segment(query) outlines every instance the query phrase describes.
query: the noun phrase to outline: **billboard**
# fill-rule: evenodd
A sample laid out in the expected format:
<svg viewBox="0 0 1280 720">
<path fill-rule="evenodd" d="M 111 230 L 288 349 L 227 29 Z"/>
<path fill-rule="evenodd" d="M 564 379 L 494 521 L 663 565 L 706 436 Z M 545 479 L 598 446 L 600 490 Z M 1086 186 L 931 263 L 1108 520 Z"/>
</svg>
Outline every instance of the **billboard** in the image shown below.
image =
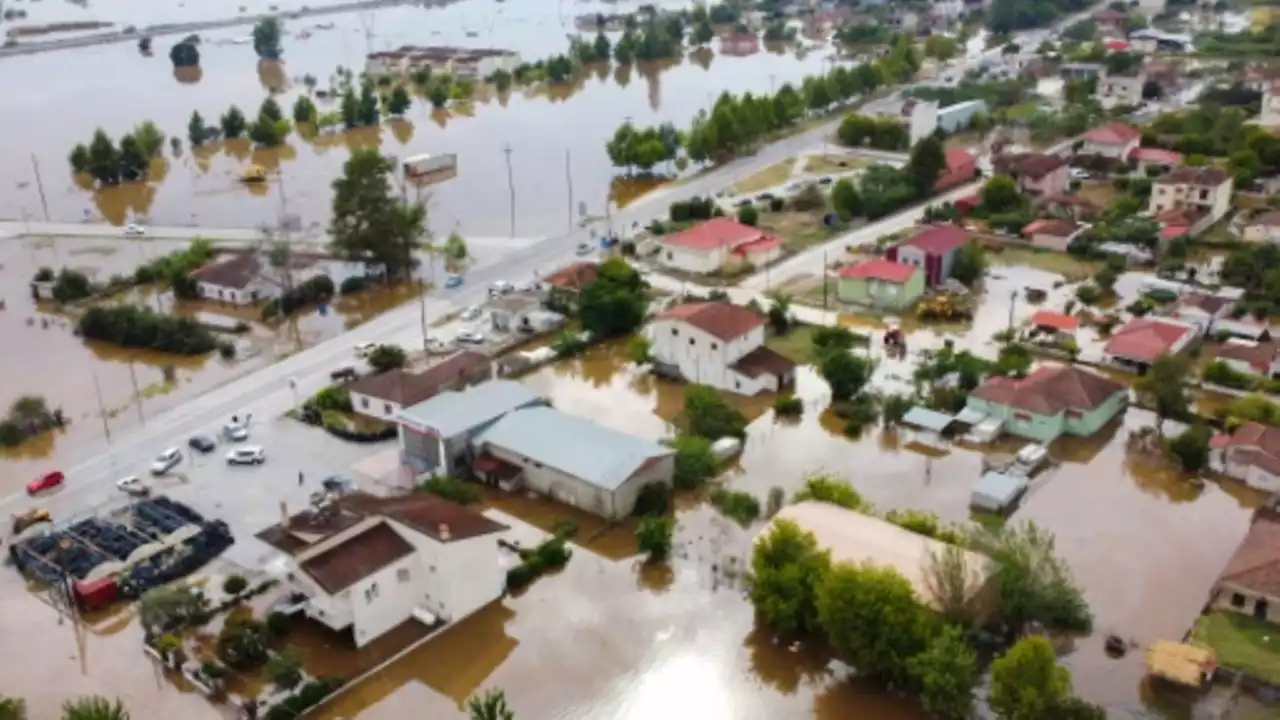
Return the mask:
<svg viewBox="0 0 1280 720">
<path fill-rule="evenodd" d="M 429 154 L 416 155 L 405 159 L 402 164 L 402 168 L 406 181 L 417 186 L 431 185 L 449 180 L 457 175 L 457 155 L 450 153 L 437 155 Z"/>
</svg>

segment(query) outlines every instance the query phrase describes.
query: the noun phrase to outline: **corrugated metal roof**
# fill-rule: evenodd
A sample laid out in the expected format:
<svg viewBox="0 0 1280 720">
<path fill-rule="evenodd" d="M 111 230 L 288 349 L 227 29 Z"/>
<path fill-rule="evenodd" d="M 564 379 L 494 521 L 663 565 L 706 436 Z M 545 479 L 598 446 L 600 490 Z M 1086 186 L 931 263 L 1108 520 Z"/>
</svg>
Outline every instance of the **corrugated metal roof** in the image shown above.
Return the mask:
<svg viewBox="0 0 1280 720">
<path fill-rule="evenodd" d="M 673 454 L 672 449 L 651 441 L 616 431 L 586 419 L 564 413 L 549 407 L 533 407 L 510 413 L 478 436 L 474 443 L 495 446 L 581 479 L 605 490 L 616 490 L 649 459 Z"/>
<path fill-rule="evenodd" d="M 541 401 L 541 397 L 521 383 L 510 380 L 492 380 L 461 391 L 445 392 L 401 411 L 399 416 L 409 423 L 432 429 L 443 437 L 452 437 L 492 421 L 511 411 Z"/>
<path fill-rule="evenodd" d="M 971 505 L 985 509 L 995 511 L 1003 510 L 1015 500 L 1026 489 L 1028 482 L 1026 478 L 992 471 L 983 475 L 976 485 L 971 498 Z"/>
<path fill-rule="evenodd" d="M 918 427 L 942 433 L 955 419 L 953 416 L 922 407 L 914 407 L 902 417 L 902 424 Z"/>
</svg>

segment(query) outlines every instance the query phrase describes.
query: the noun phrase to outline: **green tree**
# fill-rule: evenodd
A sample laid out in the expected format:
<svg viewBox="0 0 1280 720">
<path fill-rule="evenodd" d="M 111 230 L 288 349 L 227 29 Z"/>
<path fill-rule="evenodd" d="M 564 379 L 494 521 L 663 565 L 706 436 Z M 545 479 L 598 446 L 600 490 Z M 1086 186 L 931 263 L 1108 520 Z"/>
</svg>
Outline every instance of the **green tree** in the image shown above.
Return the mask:
<svg viewBox="0 0 1280 720">
<path fill-rule="evenodd" d="M 640 551 L 646 553 L 650 562 L 660 562 L 666 559 L 669 555 L 673 545 L 674 521 L 667 517 L 650 516 L 642 518 L 635 533 L 638 547 Z"/>
<path fill-rule="evenodd" d="M 147 175 L 150 164 L 150 157 L 143 151 L 138 142 L 130 133 L 121 138 L 118 157 L 119 161 L 118 173 L 120 178 L 126 181 L 134 181 L 143 178 Z"/>
<path fill-rule="evenodd" d="M 990 214 L 1004 213 L 1021 207 L 1023 200 L 1013 179 L 1006 175 L 995 175 L 985 184 L 981 192 L 981 203 L 985 210 Z"/>
<path fill-rule="evenodd" d="M 78 173 L 84 173 L 88 172 L 90 165 L 89 150 L 83 143 L 75 145 L 68 158 L 73 172 Z"/>
<path fill-rule="evenodd" d="M 652 362 L 652 343 L 647 337 L 637 334 L 632 336 L 628 342 L 627 347 L 628 356 L 631 361 L 638 365 L 644 365 Z"/>
<path fill-rule="evenodd" d="M 775 520 L 770 530 L 755 543 L 752 556 L 752 579 L 749 594 L 753 606 L 760 617 L 781 636 L 798 636 L 812 634 L 820 629 L 817 599 L 819 585 L 830 569 L 830 554 L 819 548 L 815 536 L 791 521 L 779 518 Z"/>
<path fill-rule="evenodd" d="M 737 221 L 743 224 L 754 227 L 759 223 L 759 210 L 752 204 L 747 204 L 739 207 L 737 213 Z"/>
<path fill-rule="evenodd" d="M 997 531 L 975 530 L 970 538 L 971 548 L 991 557 L 998 593 L 996 608 L 997 620 L 1018 633 L 1034 622 L 1052 631 L 1085 633 L 1092 629 L 1092 616 L 1080 590 L 1074 582 L 1069 566 L 1057 554 L 1053 535 L 1029 522 L 1018 525 L 1007 525 Z"/>
<path fill-rule="evenodd" d="M 0 696 L 0 720 L 27 720 L 27 713 L 25 701 L 20 698 Z"/>
<path fill-rule="evenodd" d="M 437 82 L 431 86 L 427 93 L 427 97 L 429 101 L 435 109 L 441 109 L 446 106 L 450 98 L 448 86 Z"/>
<path fill-rule="evenodd" d="M 376 372 L 380 373 L 399 368 L 403 368 L 407 363 L 407 355 L 404 349 L 394 344 L 379 344 L 368 355 L 367 362 Z"/>
<path fill-rule="evenodd" d="M 344 166 L 343 175 L 333 182 L 334 193 L 332 218 L 329 230 L 331 239 L 330 249 L 338 256 L 351 261 L 361 261 L 386 268 L 389 277 L 409 277 L 417 262 L 413 252 L 426 232 L 426 209 L 421 203 L 407 204 L 396 197 L 389 180 L 395 168 L 394 161 L 381 155 L 374 149 L 355 150 Z"/>
<path fill-rule="evenodd" d="M 262 104 L 257 118 L 249 129 L 250 139 L 256 144 L 267 147 L 276 147 L 284 142 L 291 128 L 289 121 L 283 118 L 282 110 L 277 102 L 272 98 L 268 97 Z"/>
<path fill-rule="evenodd" d="M 209 138 L 209 129 L 206 125 L 203 116 L 197 111 L 193 111 L 188 124 L 188 138 L 189 142 L 192 147 L 197 147 L 203 144 Z"/>
<path fill-rule="evenodd" d="M 166 138 L 165 134 L 151 120 L 146 120 L 136 126 L 131 134 L 146 157 L 150 158 L 160 154 L 163 149 Z"/>
<path fill-rule="evenodd" d="M 457 264 L 464 263 L 469 257 L 469 250 L 464 238 L 460 234 L 455 231 L 450 234 L 443 245 L 442 250 L 447 262 Z"/>
<path fill-rule="evenodd" d="M 316 106 L 309 96 L 305 95 L 300 95 L 295 101 L 293 107 L 292 114 L 294 122 L 298 124 L 306 124 L 315 125 L 318 117 L 318 110 Z"/>
<path fill-rule="evenodd" d="M 951 276 L 965 285 L 972 286 L 983 278 L 987 265 L 985 253 L 980 243 L 971 241 L 965 244 L 957 254 L 952 269 Z"/>
<path fill-rule="evenodd" d="M 1022 637 L 1004 655 L 992 662 L 988 702 L 993 712 L 1003 720 L 1040 720 L 1054 716 L 1053 710 L 1062 705 L 1071 694 L 1071 677 L 1067 670 L 1058 666 L 1052 646 L 1047 638 L 1036 635 Z"/>
<path fill-rule="evenodd" d="M 683 407 L 678 422 L 691 434 L 713 441 L 726 437 L 745 438 L 747 421 L 744 415 L 738 410 L 727 404 L 717 391 L 712 387 L 695 383 L 685 387 Z"/>
<path fill-rule="evenodd" d="M 1186 390 L 1186 381 L 1192 367 L 1190 359 L 1182 356 L 1165 353 L 1157 358 L 1135 385 L 1135 389 L 1139 395 L 1149 398 L 1154 405 L 1158 430 L 1162 431 L 1164 419 L 1180 419 L 1187 416 L 1190 406 L 1190 399 Z"/>
<path fill-rule="evenodd" d="M 1169 442 L 1169 451 L 1183 470 L 1189 472 L 1197 472 L 1208 466 L 1210 454 L 1210 442 L 1212 435 L 1212 430 L 1206 425 L 1202 423 L 1196 423 Z"/>
<path fill-rule="evenodd" d="M 234 140 L 242 136 L 247 128 L 247 121 L 245 117 L 238 107 L 233 105 L 220 119 L 220 125 L 222 134 L 225 138 Z"/>
<path fill-rule="evenodd" d="M 379 123 L 381 114 L 379 101 L 374 84 L 371 80 L 366 79 L 361 86 L 358 109 L 358 115 L 360 126 L 370 126 Z"/>
<path fill-rule="evenodd" d="M 94 134 L 88 149 L 88 162 L 87 171 L 97 182 L 108 185 L 118 183 L 121 178 L 121 161 L 120 152 L 103 130 L 97 129 Z"/>
<path fill-rule="evenodd" d="M 608 61 L 611 56 L 611 44 L 608 38 L 603 32 L 599 32 L 596 37 L 593 43 L 594 59 L 600 61 Z"/>
<path fill-rule="evenodd" d="M 694 25 L 690 38 L 690 42 L 694 45 L 699 46 L 706 45 L 715 37 L 714 30 L 710 23 L 705 20 Z"/>
<path fill-rule="evenodd" d="M 410 108 L 412 104 L 411 97 L 403 85 L 397 84 L 392 90 L 387 103 L 387 109 L 389 114 L 396 116 L 403 116 Z"/>
<path fill-rule="evenodd" d="M 921 196 L 929 193 L 947 168 L 947 164 L 945 150 L 941 140 L 932 135 L 921 140 L 912 148 L 904 171 Z"/>
<path fill-rule="evenodd" d="M 303 669 L 301 663 L 294 653 L 287 649 L 274 655 L 267 661 L 266 668 L 267 676 L 276 687 L 282 690 L 291 690 L 299 685 L 303 678 Z"/>
<path fill-rule="evenodd" d="M 216 652 L 219 660 L 229 667 L 236 670 L 250 670 L 261 666 L 268 658 L 269 650 L 268 646 L 269 634 L 263 621 L 250 617 L 235 616 L 228 619 L 219 634 L 216 643 Z"/>
<path fill-rule="evenodd" d="M 707 480 L 715 475 L 719 464 L 715 454 L 711 448 L 711 440 L 700 436 L 684 434 L 674 439 L 671 444 L 675 451 L 673 477 L 674 486 L 678 489 L 696 489 L 702 486 Z"/>
<path fill-rule="evenodd" d="M 103 696 L 92 696 L 82 697 L 64 702 L 62 709 L 62 720 L 130 720 L 131 716 L 118 699 L 110 700 Z"/>
<path fill-rule="evenodd" d="M 469 720 L 515 720 L 515 713 L 509 709 L 503 689 L 491 688 L 480 695 L 471 697 L 468 702 Z"/>
<path fill-rule="evenodd" d="M 281 42 L 281 24 L 279 18 L 275 16 L 269 16 L 259 21 L 254 27 L 252 33 L 254 49 L 260 58 L 267 60 L 278 60 L 282 53 Z"/>
<path fill-rule="evenodd" d="M 839 401 L 848 400 L 860 392 L 871 377 L 873 367 L 870 359 L 844 351 L 830 352 L 822 358 L 820 364 L 820 373 L 830 386 L 833 400 Z"/>
<path fill-rule="evenodd" d="M 945 625 L 929 639 L 924 651 L 910 659 L 907 666 L 919 690 L 921 702 L 934 716 L 943 720 L 964 720 L 972 716 L 973 704 L 973 690 L 979 676 L 977 660 L 961 629 L 955 626 Z"/>
<path fill-rule="evenodd" d="M 349 130 L 357 128 L 361 126 L 360 112 L 360 104 L 359 99 L 355 93 L 354 89 L 348 86 L 343 92 L 339 107 L 339 112 L 341 116 L 344 127 Z"/>
<path fill-rule="evenodd" d="M 953 624 L 962 627 L 972 626 L 978 618 L 977 592 L 981 585 L 981 573 L 985 568 L 974 568 L 970 566 L 967 553 L 958 545 L 948 544 L 941 551 L 932 553 L 925 569 L 924 580 L 928 593 L 934 600 L 939 614 Z M 899 526 L 907 527 L 905 523 L 898 521 Z M 906 527 L 915 532 L 916 528 Z"/>
<path fill-rule="evenodd" d="M 153 634 L 168 631 L 184 625 L 200 615 L 206 609 L 207 603 L 200 592 L 184 584 L 161 586 L 148 591 L 140 598 L 138 606 L 142 626 Z"/>
<path fill-rule="evenodd" d="M 200 59 L 198 48 L 194 43 L 185 41 L 175 44 L 171 49 L 169 55 L 172 63 L 175 68 L 189 67 L 198 67 Z"/>
<path fill-rule="evenodd" d="M 871 678 L 898 686 L 909 685 L 911 678 L 908 660 L 924 651 L 930 634 L 928 619 L 909 582 L 895 571 L 869 565 L 859 566 L 844 563 L 831 567 L 817 588 L 817 607 L 819 620 L 827 638 L 840 657 L 858 669 L 859 676 Z"/>
<path fill-rule="evenodd" d="M 600 265 L 597 272 L 597 279 L 584 287 L 580 294 L 579 311 L 583 328 L 591 333 L 593 338 L 600 339 L 626 334 L 638 328 L 644 321 L 648 305 L 645 284 L 635 269 L 619 258 L 611 258 Z"/>
<path fill-rule="evenodd" d="M 861 215 L 863 211 L 861 197 L 853 183 L 848 178 L 842 178 L 834 183 L 831 193 L 831 204 L 842 220 L 847 221 Z"/>
</svg>

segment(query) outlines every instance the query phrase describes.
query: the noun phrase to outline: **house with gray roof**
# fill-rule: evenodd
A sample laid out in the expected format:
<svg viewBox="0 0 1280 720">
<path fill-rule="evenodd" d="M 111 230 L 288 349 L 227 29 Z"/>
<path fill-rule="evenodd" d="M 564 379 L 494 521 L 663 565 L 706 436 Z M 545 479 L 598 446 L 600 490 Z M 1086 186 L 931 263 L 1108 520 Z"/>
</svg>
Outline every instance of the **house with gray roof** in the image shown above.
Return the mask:
<svg viewBox="0 0 1280 720">
<path fill-rule="evenodd" d="M 555 410 L 544 399 L 517 381 L 493 380 L 463 390 L 446 392 L 399 412 L 398 419 L 402 462 L 424 475 L 446 475 L 475 479 L 510 490 L 526 488 L 603 517 L 624 517 L 630 514 L 641 487 L 656 482 L 671 486 L 674 469 L 674 450 L 658 443 L 609 429 L 592 421 Z"/>
</svg>

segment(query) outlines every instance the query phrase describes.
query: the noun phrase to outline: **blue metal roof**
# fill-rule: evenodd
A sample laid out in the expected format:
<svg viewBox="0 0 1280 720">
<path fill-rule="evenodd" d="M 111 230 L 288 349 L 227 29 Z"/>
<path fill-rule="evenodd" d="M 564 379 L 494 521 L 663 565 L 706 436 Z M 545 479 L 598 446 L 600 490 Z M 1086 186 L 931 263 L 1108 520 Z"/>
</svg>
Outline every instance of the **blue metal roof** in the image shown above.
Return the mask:
<svg viewBox="0 0 1280 720">
<path fill-rule="evenodd" d="M 993 471 L 985 474 L 979 480 L 972 493 L 971 504 L 980 508 L 996 511 L 1002 510 L 1012 503 L 1028 487 L 1028 481 L 1025 477 L 1021 477 Z"/>
<path fill-rule="evenodd" d="M 488 381 L 460 391 L 445 392 L 401 411 L 399 415 L 409 422 L 432 430 L 445 438 L 453 437 L 467 431 L 472 431 L 516 409 L 541 402 L 542 398 L 522 383 L 512 380 L 501 379 Z"/>
<path fill-rule="evenodd" d="M 953 416 L 926 408 L 920 407 L 914 407 L 901 419 L 903 424 L 940 432 L 946 429 L 954 420 Z"/>
</svg>

